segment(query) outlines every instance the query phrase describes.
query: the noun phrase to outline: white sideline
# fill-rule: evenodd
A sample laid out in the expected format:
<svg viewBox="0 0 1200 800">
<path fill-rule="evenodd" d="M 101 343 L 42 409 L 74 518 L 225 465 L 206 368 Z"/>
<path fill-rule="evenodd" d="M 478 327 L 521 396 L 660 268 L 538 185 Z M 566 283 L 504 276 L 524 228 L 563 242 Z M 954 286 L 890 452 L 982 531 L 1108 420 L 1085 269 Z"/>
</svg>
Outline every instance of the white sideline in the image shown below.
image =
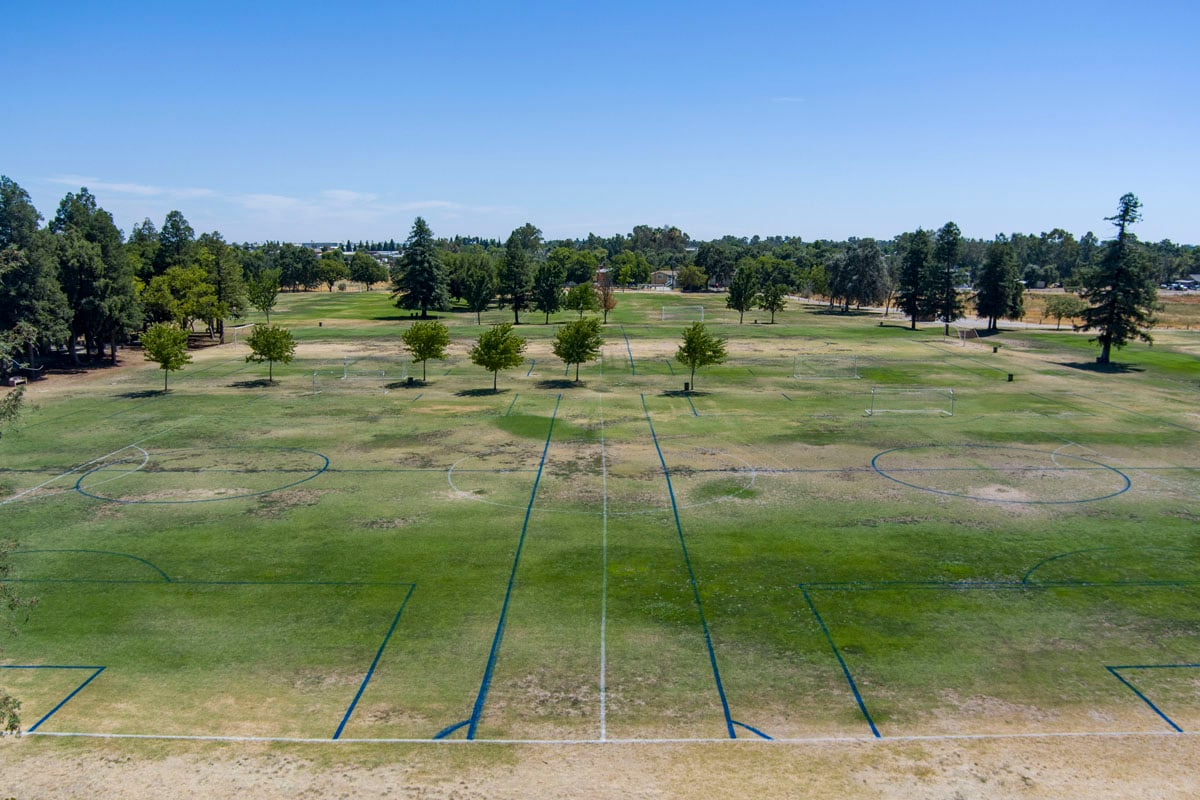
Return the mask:
<svg viewBox="0 0 1200 800">
<path fill-rule="evenodd" d="M 125 446 L 99 457 L 79 465 L 44 482 L 3 500 L 0 500 L 0 505 L 4 505 L 18 500 L 25 496 L 42 488 L 62 478 L 76 473 L 91 465 L 101 462 L 127 449 L 135 448 L 151 436 Z"/>
<path fill-rule="evenodd" d="M 603 401 L 601 396 L 599 403 L 600 434 L 602 462 L 602 586 L 600 636 L 600 667 L 599 686 L 600 708 L 600 741 L 607 740 L 606 730 L 606 615 L 607 579 L 607 472 L 604 430 Z"/>
<path fill-rule="evenodd" d="M 523 739 L 508 739 L 346 738 L 342 739 L 290 737 L 105 733 L 35 731 L 22 735 L 73 738 L 165 740 L 340 745 L 351 744 L 502 745 L 638 745 L 717 744 L 741 746 L 761 746 L 835 744 L 855 744 L 882 746 L 892 743 L 916 742 L 1060 739 L 1065 738 L 1120 738 L 1200 736 L 1200 731 L 1136 731 L 963 734 L 908 735 L 877 738 L 872 736 L 831 736 L 806 738 L 732 739 L 727 737 L 693 738 Z"/>
</svg>

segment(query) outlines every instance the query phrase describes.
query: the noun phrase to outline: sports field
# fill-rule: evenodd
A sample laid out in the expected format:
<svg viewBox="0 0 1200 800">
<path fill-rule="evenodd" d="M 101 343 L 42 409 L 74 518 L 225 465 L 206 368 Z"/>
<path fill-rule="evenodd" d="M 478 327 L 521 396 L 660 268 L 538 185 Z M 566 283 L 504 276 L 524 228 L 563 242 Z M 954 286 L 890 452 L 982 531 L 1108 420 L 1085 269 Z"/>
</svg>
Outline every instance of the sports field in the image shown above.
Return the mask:
<svg viewBox="0 0 1200 800">
<path fill-rule="evenodd" d="M 549 351 L 552 328 L 532 314 L 518 330 L 531 341 L 524 366 L 500 375 L 500 393 L 465 354 L 479 330 L 472 315 L 450 315 L 452 358 L 431 364 L 425 385 L 398 342 L 405 323 L 383 293 L 284 295 L 275 316 L 301 340 L 295 360 L 269 385 L 240 342 L 201 351 L 161 395 L 161 372 L 127 352 L 128 367 L 35 386 L 21 428 L 0 443 L 0 528 L 13 540 L 18 592 L 40 602 L 0 655 L 0 683 L 21 697 L 27 734 L 294 740 L 597 742 L 856 740 L 1049 734 L 1189 734 L 1200 729 L 1200 333 L 1160 333 L 1155 347 L 1128 347 L 1113 371 L 1097 372 L 1085 335 L 1022 330 L 983 339 L 944 338 L 940 327 L 790 307 L 775 325 L 737 322 L 719 300 L 625 293 L 606 327 L 603 361 L 585 365 L 577 386 Z M 711 328 L 728 339 L 728 362 L 698 372 L 696 392 L 683 394 L 684 368 L 671 360 L 681 329 L 701 303 Z"/>
</svg>

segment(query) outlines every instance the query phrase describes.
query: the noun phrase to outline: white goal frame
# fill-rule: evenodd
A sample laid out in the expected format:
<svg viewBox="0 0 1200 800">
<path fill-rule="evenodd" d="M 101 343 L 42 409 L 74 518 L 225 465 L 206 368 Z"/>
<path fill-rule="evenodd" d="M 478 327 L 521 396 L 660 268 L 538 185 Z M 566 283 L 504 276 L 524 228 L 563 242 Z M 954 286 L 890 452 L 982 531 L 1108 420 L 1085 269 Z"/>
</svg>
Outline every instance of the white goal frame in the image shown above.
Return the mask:
<svg viewBox="0 0 1200 800">
<path fill-rule="evenodd" d="M 955 390 L 950 387 L 892 386 L 872 386 L 870 397 L 870 406 L 865 412 L 867 416 L 875 416 L 886 413 L 935 415 L 952 417 L 955 413 L 956 395 Z M 889 398 L 895 399 L 904 398 L 902 403 L 889 402 Z"/>
</svg>

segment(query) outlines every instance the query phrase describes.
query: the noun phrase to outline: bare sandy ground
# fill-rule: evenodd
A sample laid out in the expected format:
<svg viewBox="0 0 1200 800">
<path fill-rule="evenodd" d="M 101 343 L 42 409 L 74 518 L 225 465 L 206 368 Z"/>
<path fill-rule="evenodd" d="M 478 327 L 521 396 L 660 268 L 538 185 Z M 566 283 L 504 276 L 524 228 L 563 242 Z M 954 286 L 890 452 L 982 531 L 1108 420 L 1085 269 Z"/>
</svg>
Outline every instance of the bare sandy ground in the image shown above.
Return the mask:
<svg viewBox="0 0 1200 800">
<path fill-rule="evenodd" d="M 33 737 L 0 742 L 0 798 L 182 798 L 199 797 L 310 798 L 646 798 L 741 797 L 764 798 L 882 798 L 966 800 L 990 798 L 1192 798 L 1200 794 L 1200 737 L 1176 734 L 1159 736 L 1045 738 L 803 744 L 737 743 L 705 744 L 508 745 L 490 744 L 304 746 L 46 740 Z"/>
</svg>

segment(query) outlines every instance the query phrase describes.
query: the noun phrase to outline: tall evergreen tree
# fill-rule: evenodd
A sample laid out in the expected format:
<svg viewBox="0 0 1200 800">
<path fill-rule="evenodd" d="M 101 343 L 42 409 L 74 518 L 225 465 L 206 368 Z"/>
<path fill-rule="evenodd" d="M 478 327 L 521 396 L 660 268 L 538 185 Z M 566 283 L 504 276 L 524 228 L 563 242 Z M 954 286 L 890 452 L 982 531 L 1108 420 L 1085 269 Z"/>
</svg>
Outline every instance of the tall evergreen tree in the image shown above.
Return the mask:
<svg viewBox="0 0 1200 800">
<path fill-rule="evenodd" d="M 739 312 L 739 325 L 743 322 L 744 312 L 755 306 L 759 293 L 759 279 L 753 259 L 746 258 L 738 266 L 729 285 L 726 301 L 726 307 Z"/>
<path fill-rule="evenodd" d="M 529 307 L 532 278 L 529 258 L 522 243 L 521 233 L 524 229 L 518 229 L 511 234 L 506 243 L 498 275 L 498 289 L 503 302 L 510 305 L 514 314 L 514 324 L 520 324 L 519 313 Z"/>
<path fill-rule="evenodd" d="M 130 329 L 141 323 L 141 310 L 134 294 L 133 277 L 120 232 L 109 213 L 97 206 L 94 196 L 85 187 L 78 194 L 68 193 L 61 202 L 49 229 L 60 237 L 58 247 L 60 282 L 71 310 L 68 349 L 74 359 L 76 338 L 83 337 L 86 351 L 102 355 L 105 342 L 111 343 L 111 357 L 115 364 L 118 343 Z"/>
<path fill-rule="evenodd" d="M 931 241 L 927 231 L 919 228 L 911 234 L 905 234 L 899 272 L 896 277 L 896 303 L 911 320 L 911 329 L 915 331 L 917 319 L 928 311 L 930 298 L 929 275 L 931 260 Z"/>
<path fill-rule="evenodd" d="M 566 273 L 565 268 L 551 261 L 547 261 L 538 265 L 535 271 L 532 290 L 534 306 L 536 310 L 545 314 L 545 323 L 548 324 L 550 314 L 557 312 L 562 307 L 563 295 L 563 285 Z"/>
<path fill-rule="evenodd" d="M 974 300 L 977 313 L 988 320 L 987 331 L 997 331 L 999 318 L 1018 319 L 1023 315 L 1023 286 L 1020 281 L 1020 269 L 1010 243 L 1002 234 L 989 246 L 975 285 L 976 292 Z"/>
<path fill-rule="evenodd" d="M 1153 342 L 1148 329 L 1153 325 L 1152 308 L 1158 298 L 1151 267 L 1138 248 L 1136 236 L 1128 229 L 1141 219 L 1140 202 L 1134 194 L 1128 193 L 1120 198 L 1117 214 L 1107 218 L 1117 229 L 1117 238 L 1107 243 L 1098 264 L 1084 274 L 1082 297 L 1091 305 L 1083 314 L 1083 330 L 1095 329 L 1100 332 L 1094 340 L 1101 344 L 1101 353 L 1097 358 L 1098 364 L 1109 364 L 1112 347 L 1121 348 L 1132 338 Z"/>
<path fill-rule="evenodd" d="M 428 318 L 428 311 L 447 309 L 450 304 L 446 271 L 438 255 L 432 232 L 423 218 L 417 217 L 408 238 L 404 244 L 398 270 L 393 280 L 394 295 L 398 298 L 396 304 L 399 308 L 420 310 L 422 319 Z"/>
<path fill-rule="evenodd" d="M 932 275 L 930 303 L 931 309 L 945 324 L 944 334 L 949 335 L 949 325 L 964 315 L 964 301 L 957 287 L 962 281 L 962 273 L 959 263 L 962 247 L 962 237 L 958 226 L 953 222 L 947 222 L 936 234 L 933 257 L 934 270 Z"/>
<path fill-rule="evenodd" d="M 0 301 L 0 332 L 23 323 L 33 327 L 37 334 L 23 343 L 28 361 L 33 362 L 40 343 L 59 342 L 65 339 L 70 311 L 58 280 L 53 237 L 48 231 L 37 229 L 41 217 L 25 190 L 6 176 L 0 176 Z"/>
<path fill-rule="evenodd" d="M 185 267 L 190 266 L 195 239 L 194 230 L 180 211 L 172 210 L 167 215 L 159 234 L 159 246 L 154 255 L 154 274 L 161 274 L 172 266 Z"/>
</svg>

